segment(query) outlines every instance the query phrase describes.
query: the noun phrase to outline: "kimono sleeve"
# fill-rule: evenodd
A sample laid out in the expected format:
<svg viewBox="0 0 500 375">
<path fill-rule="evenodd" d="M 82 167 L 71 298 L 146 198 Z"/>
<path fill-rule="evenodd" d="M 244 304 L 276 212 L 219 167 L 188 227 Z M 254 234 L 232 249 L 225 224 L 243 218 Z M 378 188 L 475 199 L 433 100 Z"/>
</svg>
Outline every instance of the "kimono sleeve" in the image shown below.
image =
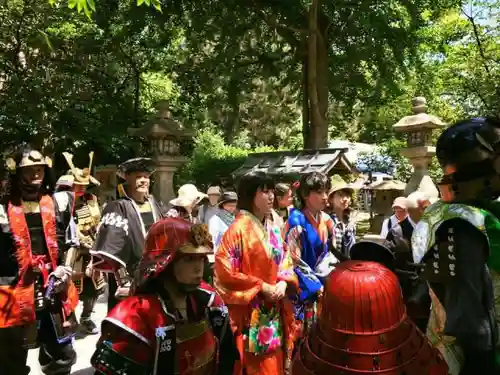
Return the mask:
<svg viewBox="0 0 500 375">
<path fill-rule="evenodd" d="M 114 264 L 118 263 L 122 267 L 126 268 L 130 260 L 131 256 L 130 250 L 127 245 L 127 241 L 129 234 L 129 225 L 126 213 L 122 204 L 118 201 L 112 201 L 107 205 L 103 212 L 101 220 L 97 230 L 97 235 L 93 250 L 91 252 L 92 255 Z M 95 267 L 101 267 L 96 262 Z"/>
<path fill-rule="evenodd" d="M 302 301 L 307 299 L 317 294 L 322 287 L 322 282 L 316 275 L 314 270 L 302 258 L 302 247 L 301 243 L 302 239 L 303 229 L 300 225 L 295 225 L 287 234 L 286 240 L 289 256 L 293 263 L 298 280 L 298 284 L 300 289 L 299 299 Z"/>
<path fill-rule="evenodd" d="M 251 250 L 245 245 L 249 242 L 245 240 L 246 233 L 244 233 L 241 225 L 241 221 L 235 221 L 225 233 L 215 256 L 214 273 L 214 285 L 217 291 L 226 304 L 248 305 L 262 289 L 263 281 L 258 277 L 241 272 L 241 266 L 243 259 L 243 253 Z"/>
</svg>

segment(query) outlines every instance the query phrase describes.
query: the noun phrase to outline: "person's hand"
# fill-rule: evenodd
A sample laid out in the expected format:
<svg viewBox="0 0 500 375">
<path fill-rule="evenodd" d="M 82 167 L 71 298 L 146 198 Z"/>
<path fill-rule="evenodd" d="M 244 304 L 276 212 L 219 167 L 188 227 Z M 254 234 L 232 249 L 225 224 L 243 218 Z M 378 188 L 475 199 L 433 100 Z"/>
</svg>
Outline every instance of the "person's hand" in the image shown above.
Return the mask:
<svg viewBox="0 0 500 375">
<path fill-rule="evenodd" d="M 278 301 L 284 298 L 286 294 L 287 288 L 287 283 L 284 281 L 280 281 L 276 286 L 274 296 L 274 300 Z"/>
<path fill-rule="evenodd" d="M 54 292 L 57 293 L 61 292 L 67 289 L 68 286 L 72 276 L 73 272 L 71 268 L 66 266 L 58 266 L 49 276 L 50 279 L 51 277 L 55 278 L 54 287 Z"/>
<path fill-rule="evenodd" d="M 276 291 L 276 286 L 263 282 L 261 291 L 265 299 L 268 300 L 273 301 L 274 299 L 274 295 Z"/>
</svg>

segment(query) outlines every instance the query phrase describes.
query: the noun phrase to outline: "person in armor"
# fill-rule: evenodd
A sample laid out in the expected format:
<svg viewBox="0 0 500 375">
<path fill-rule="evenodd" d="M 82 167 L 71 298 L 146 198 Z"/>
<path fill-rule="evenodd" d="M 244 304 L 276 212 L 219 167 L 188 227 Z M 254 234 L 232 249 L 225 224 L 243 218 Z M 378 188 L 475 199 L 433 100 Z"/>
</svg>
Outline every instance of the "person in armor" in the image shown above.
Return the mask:
<svg viewBox="0 0 500 375">
<path fill-rule="evenodd" d="M 408 317 L 402 297 L 398 279 L 389 269 L 376 262 L 356 261 L 341 262 L 329 275 L 325 285 L 321 315 L 318 322 L 313 326 L 308 336 L 302 341 L 292 364 L 292 375 L 344 375 L 389 374 L 428 375 L 448 375 L 448 367 L 446 362 L 438 350 L 433 348 L 425 337 Z"/>
<path fill-rule="evenodd" d="M 73 270 L 73 281 L 78 291 L 83 304 L 83 308 L 80 321 L 80 332 L 84 334 L 96 334 L 99 332 L 96 324 L 92 321 L 91 316 L 99 295 L 103 293 L 106 284 L 102 272 L 92 270 L 91 257 L 89 251 L 91 250 L 95 240 L 97 227 L 100 221 L 101 213 L 97 197 L 93 194 L 86 192 L 91 183 L 94 187 L 101 184 L 90 173 L 92 167 L 93 155 L 93 151 L 89 155 L 89 167 L 82 169 L 76 168 L 73 163 L 73 156 L 65 151 L 63 154 L 70 168 L 67 175 L 61 176 L 58 181 L 56 187 L 57 190 L 68 188 L 72 190 L 75 194 L 74 218 L 77 225 L 77 232 L 80 245 L 78 249 L 73 249 L 68 255 L 66 259 L 67 263 Z"/>
<path fill-rule="evenodd" d="M 28 375 L 30 371 L 27 361 L 28 349 L 40 347 L 38 358 L 43 374 L 70 374 L 72 365 L 76 362 L 76 354 L 71 344 L 76 323 L 73 312 L 78 303 L 78 294 L 71 280 L 71 269 L 63 265 L 65 254 L 74 246 L 79 246 L 72 214 L 74 198 L 72 192 L 61 192 L 53 194 L 54 184 L 51 178 L 51 160 L 30 147 L 21 147 L 6 163 L 10 173 L 9 184 L 9 192 L 0 203 L 0 247 L 2 251 L 0 255 L 0 361 L 2 374 Z"/>
<path fill-rule="evenodd" d="M 452 374 L 468 375 L 473 374 L 490 375 L 499 373 L 495 350 L 498 343 L 498 305 L 495 309 L 495 296 L 498 292 L 498 272 L 500 268 L 500 220 L 500 203 L 496 200 L 500 195 L 500 120 L 479 118 L 461 121 L 447 128 L 439 137 L 436 147 L 437 158 L 444 172 L 443 180 L 438 184 L 442 199 L 428 207 L 416 226 L 412 238 L 412 248 L 414 261 L 421 264 L 423 269 L 421 276 L 430 283 L 433 309 L 431 315 L 428 334 L 437 347 L 441 349 L 447 360 Z M 494 291 L 493 279 L 497 286 Z"/>
<path fill-rule="evenodd" d="M 116 305 L 119 299 L 128 296 L 132 280 L 133 273 L 143 254 L 144 240 L 151 225 L 159 220 L 162 215 L 160 205 L 149 192 L 151 174 L 154 173 L 155 164 L 151 158 L 135 158 L 122 163 L 118 168 L 117 175 L 123 182 L 117 187 L 120 193 L 118 199 L 107 204 L 103 211 L 96 238 L 93 248 L 90 252 L 93 257 L 93 270 L 107 273 L 109 286 L 108 311 Z"/>
<path fill-rule="evenodd" d="M 193 375 L 231 375 L 238 356 L 230 326 L 228 312 L 220 297 L 211 287 L 202 281 L 204 265 L 207 261 L 207 256 L 213 252 L 212 240 L 206 225 L 190 223 L 180 218 L 166 218 L 153 225 L 147 236 L 144 254 L 136 275 L 135 290 L 133 295 L 126 298 L 111 310 L 102 323 L 102 334 L 91 362 L 98 374 L 115 375 L 123 374 L 146 375 L 172 375 L 176 374 Z"/>
</svg>

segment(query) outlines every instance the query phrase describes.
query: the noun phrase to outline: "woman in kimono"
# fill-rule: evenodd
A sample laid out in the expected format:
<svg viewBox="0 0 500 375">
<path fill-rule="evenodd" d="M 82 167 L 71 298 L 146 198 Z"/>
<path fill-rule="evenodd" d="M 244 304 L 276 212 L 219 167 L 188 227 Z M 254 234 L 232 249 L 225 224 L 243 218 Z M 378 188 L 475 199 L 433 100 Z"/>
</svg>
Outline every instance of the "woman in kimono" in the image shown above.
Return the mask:
<svg viewBox="0 0 500 375">
<path fill-rule="evenodd" d="M 283 183 L 277 183 L 275 189 L 275 210 L 283 219 L 285 223 L 294 207 L 293 204 L 293 193 L 292 188 L 289 184 Z"/>
<path fill-rule="evenodd" d="M 238 206 L 240 210 L 234 222 L 224 234 L 215 257 L 214 278 L 214 285 L 228 307 L 234 333 L 241 360 L 241 366 L 235 374 L 257 375 L 283 375 L 287 367 L 293 350 L 294 326 L 293 307 L 286 295 L 295 293 L 298 285 L 291 258 L 284 248 L 280 229 L 270 217 L 274 199 L 274 182 L 261 172 L 252 172 L 241 179 L 238 191 Z"/>
<path fill-rule="evenodd" d="M 301 177 L 298 189 L 298 195 L 302 206 L 302 210 L 293 210 L 287 222 L 286 235 L 286 242 L 294 263 L 294 268 L 299 281 L 300 293 L 294 298 L 295 315 L 302 332 L 299 337 L 307 333 L 308 329 L 316 319 L 318 298 L 323 290 L 323 282 L 326 276 L 331 272 L 338 261 L 329 250 L 329 243 L 334 238 L 334 223 L 331 217 L 323 211 L 327 203 L 327 194 L 330 187 L 330 181 L 324 173 L 313 172 Z"/>
<path fill-rule="evenodd" d="M 355 215 L 352 209 L 352 204 L 354 191 L 338 174 L 331 177 L 331 187 L 328 195 L 329 213 L 334 222 L 335 234 L 335 246 L 337 251 L 341 252 L 344 256 L 349 257 L 350 248 L 353 246 L 356 241 L 356 220 Z"/>
</svg>

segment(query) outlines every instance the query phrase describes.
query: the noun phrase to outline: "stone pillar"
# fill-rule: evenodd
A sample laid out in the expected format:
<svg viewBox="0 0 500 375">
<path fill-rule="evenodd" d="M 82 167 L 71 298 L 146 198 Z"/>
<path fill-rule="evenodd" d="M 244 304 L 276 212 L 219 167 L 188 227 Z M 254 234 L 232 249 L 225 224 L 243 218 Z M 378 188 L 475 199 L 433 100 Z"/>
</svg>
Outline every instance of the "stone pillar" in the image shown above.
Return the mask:
<svg viewBox="0 0 500 375">
<path fill-rule="evenodd" d="M 421 97 L 417 97 L 412 100 L 412 109 L 413 115 L 403 117 L 400 121 L 393 126 L 395 132 L 403 132 L 407 134 L 407 147 L 401 150 L 401 155 L 408 159 L 413 168 L 413 173 L 405 188 L 404 195 L 406 196 L 415 191 L 420 191 L 425 192 L 432 197 L 438 198 L 439 192 L 428 173 L 428 168 L 435 153 L 435 148 L 432 144 L 432 130 L 446 126 L 440 119 L 435 116 L 426 113 L 427 107 L 425 98 Z"/>
<path fill-rule="evenodd" d="M 179 167 L 187 161 L 187 157 L 181 155 L 180 148 L 180 141 L 191 140 L 194 135 L 194 132 L 183 128 L 181 124 L 173 119 L 168 107 L 167 103 L 163 101 L 156 106 L 157 112 L 142 128 L 130 128 L 129 133 L 135 136 L 146 138 L 149 143 L 150 150 L 157 165 L 156 172 L 154 177 L 155 183 L 153 192 L 155 196 L 166 204 L 176 195 L 173 185 L 173 176 Z"/>
<path fill-rule="evenodd" d="M 153 192 L 155 196 L 166 204 L 172 199 L 176 196 L 176 191 L 174 190 L 173 181 L 174 174 L 182 164 L 186 162 L 187 158 L 181 156 L 168 158 L 169 157 L 159 157 L 155 159 L 158 164 L 154 178 L 155 182 Z"/>
</svg>

